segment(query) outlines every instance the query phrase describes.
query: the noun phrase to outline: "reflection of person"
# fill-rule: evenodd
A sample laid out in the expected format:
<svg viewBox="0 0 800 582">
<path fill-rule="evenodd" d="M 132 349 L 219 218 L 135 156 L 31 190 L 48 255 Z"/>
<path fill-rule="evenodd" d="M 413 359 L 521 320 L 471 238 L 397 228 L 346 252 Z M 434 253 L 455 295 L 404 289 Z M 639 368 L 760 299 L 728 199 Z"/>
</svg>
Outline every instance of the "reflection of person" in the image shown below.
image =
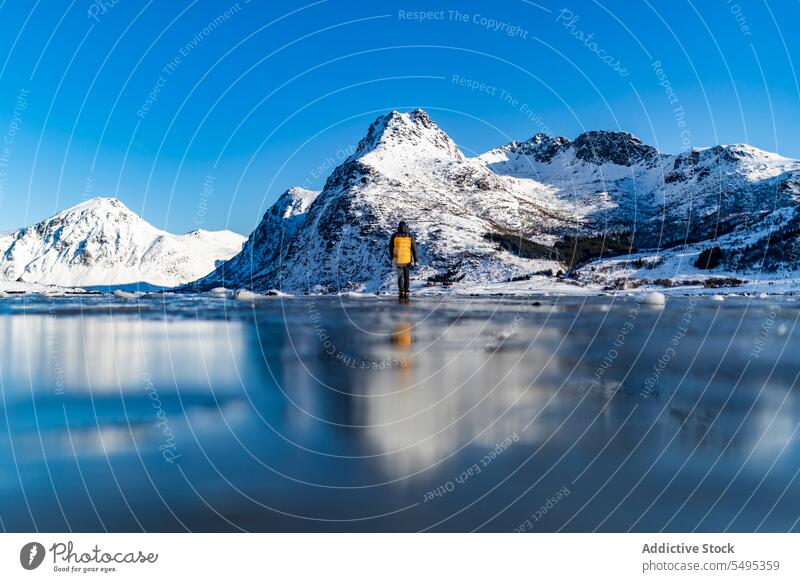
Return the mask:
<svg viewBox="0 0 800 582">
<path fill-rule="evenodd" d="M 408 321 L 399 321 L 396 326 L 391 338 L 392 344 L 396 347 L 398 367 L 401 371 L 401 375 L 410 373 L 413 362 L 413 355 L 411 351 L 414 340 L 412 332 L 414 327 L 412 323 Z"/>
<path fill-rule="evenodd" d="M 412 334 L 413 326 L 410 322 L 402 321 L 396 325 L 395 330 L 392 336 L 392 343 L 401 348 L 408 349 L 413 343 L 413 336 Z"/>
<path fill-rule="evenodd" d="M 407 298 L 409 295 L 409 277 L 410 269 L 416 266 L 417 262 L 417 254 L 415 242 L 405 222 L 401 221 L 398 226 L 396 231 L 391 237 L 389 247 L 390 257 L 396 268 L 398 279 L 398 288 L 400 298 Z"/>
</svg>

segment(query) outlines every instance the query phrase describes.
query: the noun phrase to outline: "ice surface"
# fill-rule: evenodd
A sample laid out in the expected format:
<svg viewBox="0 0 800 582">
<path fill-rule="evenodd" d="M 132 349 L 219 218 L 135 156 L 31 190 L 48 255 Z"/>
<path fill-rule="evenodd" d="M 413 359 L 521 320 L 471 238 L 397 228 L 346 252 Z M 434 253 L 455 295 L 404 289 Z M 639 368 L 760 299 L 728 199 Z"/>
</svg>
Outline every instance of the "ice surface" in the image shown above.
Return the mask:
<svg viewBox="0 0 800 582">
<path fill-rule="evenodd" d="M 794 381 L 800 371 L 796 325 L 800 308 L 790 297 L 731 297 L 717 304 L 702 296 L 671 296 L 662 309 L 644 309 L 641 293 L 609 296 L 441 297 L 413 298 L 408 305 L 387 297 L 348 296 L 275 297 L 273 301 L 237 302 L 224 295 L 193 296 L 157 293 L 131 301 L 110 295 L 76 296 L 15 295 L 0 300 L 0 382 L 4 414 L 0 415 L 0 506 L 5 530 L 280 530 L 514 530 L 557 491 L 567 486 L 570 495 L 535 525 L 538 531 L 722 531 L 783 531 L 794 527 L 800 493 L 793 485 L 800 457 L 796 428 L 800 405 Z M 464 479 L 463 474 L 477 464 L 481 472 Z M 448 492 L 441 497 L 429 494 L 441 486 Z"/>
</svg>

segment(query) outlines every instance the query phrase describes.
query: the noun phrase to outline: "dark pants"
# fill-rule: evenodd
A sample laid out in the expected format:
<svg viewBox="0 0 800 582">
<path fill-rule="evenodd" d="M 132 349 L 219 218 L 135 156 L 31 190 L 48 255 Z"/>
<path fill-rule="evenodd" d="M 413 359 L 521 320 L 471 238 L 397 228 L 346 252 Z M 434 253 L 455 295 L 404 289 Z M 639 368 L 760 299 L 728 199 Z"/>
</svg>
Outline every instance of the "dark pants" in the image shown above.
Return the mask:
<svg viewBox="0 0 800 582">
<path fill-rule="evenodd" d="M 398 281 L 398 288 L 400 292 L 409 293 L 409 280 L 410 266 L 409 264 L 401 265 L 396 265 Z"/>
</svg>

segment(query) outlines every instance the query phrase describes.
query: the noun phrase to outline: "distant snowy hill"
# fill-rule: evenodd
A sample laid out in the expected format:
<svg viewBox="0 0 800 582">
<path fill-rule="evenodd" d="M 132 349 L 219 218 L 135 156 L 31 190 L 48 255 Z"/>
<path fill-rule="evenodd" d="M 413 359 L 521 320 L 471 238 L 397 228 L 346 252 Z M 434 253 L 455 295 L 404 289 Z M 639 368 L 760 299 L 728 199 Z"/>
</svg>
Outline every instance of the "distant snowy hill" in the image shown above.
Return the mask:
<svg viewBox="0 0 800 582">
<path fill-rule="evenodd" d="M 142 282 L 157 286 L 172 287 L 194 280 L 210 272 L 222 262 L 237 254 L 241 249 L 245 237 L 229 231 L 212 232 L 196 230 L 184 235 L 175 235 L 155 228 L 114 198 L 94 198 L 63 211 L 35 225 L 0 235 L 0 280 L 63 286 L 119 285 Z"/>
<path fill-rule="evenodd" d="M 428 282 L 497 283 L 565 269 L 592 277 L 631 276 L 654 256 L 666 277 L 712 270 L 742 271 L 795 269 L 800 221 L 796 210 L 800 193 L 800 162 L 743 145 L 718 146 L 665 155 L 626 132 L 590 131 L 573 140 L 539 134 L 524 142 L 515 142 L 469 159 L 423 110 L 406 113 L 391 112 L 372 123 L 353 155 L 334 170 L 320 193 L 291 188 L 271 208 L 244 247 L 242 253 L 190 287 L 197 290 L 221 286 L 294 291 L 378 290 L 392 288 L 393 276 L 387 256 L 387 240 L 399 220 L 406 220 L 417 236 L 421 265 L 414 279 Z M 716 260 L 697 268 L 698 259 L 712 251 Z"/>
</svg>

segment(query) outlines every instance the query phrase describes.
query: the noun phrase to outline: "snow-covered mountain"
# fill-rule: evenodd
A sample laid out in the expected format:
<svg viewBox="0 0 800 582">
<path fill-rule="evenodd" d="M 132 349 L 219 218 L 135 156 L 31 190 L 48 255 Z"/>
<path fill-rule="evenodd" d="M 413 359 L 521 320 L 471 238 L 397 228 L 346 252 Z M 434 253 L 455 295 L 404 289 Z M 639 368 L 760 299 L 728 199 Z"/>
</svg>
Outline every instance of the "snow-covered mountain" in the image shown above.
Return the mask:
<svg viewBox="0 0 800 582">
<path fill-rule="evenodd" d="M 800 162 L 742 144 L 717 146 L 664 155 L 627 132 L 588 132 L 573 140 L 538 135 L 526 142 L 509 144 L 479 157 L 495 172 L 549 185 L 539 202 L 560 217 L 577 219 L 575 231 L 579 237 L 601 232 L 608 240 L 625 241 L 614 250 L 629 260 L 612 259 L 593 263 L 581 272 L 605 272 L 612 276 L 637 276 L 653 278 L 669 278 L 712 273 L 707 269 L 748 274 L 795 270 L 800 246 L 800 217 L 797 212 L 800 195 Z M 717 259 L 708 265 L 708 252 L 715 251 Z"/>
<path fill-rule="evenodd" d="M 320 193 L 293 188 L 286 192 L 268 212 L 239 255 L 190 287 L 197 290 L 220 286 L 297 291 L 391 288 L 393 277 L 387 249 L 388 238 L 399 220 L 406 220 L 416 234 L 421 264 L 416 281 L 499 282 L 602 262 L 604 257 L 661 253 L 660 261 L 680 256 L 676 269 L 691 270 L 701 253 L 720 245 L 719 267 L 738 270 L 792 268 L 800 225 L 797 208 L 800 191 L 800 163 L 745 145 L 718 146 L 665 155 L 629 133 L 600 131 L 583 133 L 574 140 L 538 134 L 526 142 L 514 142 L 474 158 L 466 158 L 451 139 L 420 109 L 407 114 L 392 112 L 377 119 L 349 158 L 334 170 Z M 771 260 L 761 265 L 765 253 Z"/>
<path fill-rule="evenodd" d="M 351 156 L 332 172 L 321 193 L 305 193 L 302 199 L 309 206 L 300 214 L 303 204 L 290 204 L 298 195 L 298 189 L 288 190 L 265 216 L 240 255 L 192 287 L 198 290 L 220 285 L 264 289 L 277 288 L 296 291 L 355 289 L 377 289 L 387 286 L 394 276 L 388 259 L 388 237 L 401 219 L 414 226 L 421 265 L 416 277 L 474 281 L 505 279 L 559 266 L 556 261 L 545 259 L 532 261 L 510 253 L 486 236 L 492 233 L 537 235 L 539 214 L 533 204 L 536 187 L 521 187 L 518 180 L 493 173 L 481 160 L 466 158 L 451 139 L 420 109 L 404 115 L 394 111 L 375 120 Z M 287 204 L 299 211 L 281 220 Z"/>
<path fill-rule="evenodd" d="M 705 240 L 719 235 L 745 223 L 749 229 L 759 217 L 752 214 L 796 205 L 799 162 L 743 145 L 717 146 L 705 149 L 695 149 L 678 155 L 662 154 L 627 132 L 587 132 L 572 141 L 562 137 L 554 138 L 539 134 L 527 142 L 511 144 L 479 156 L 494 172 L 550 185 L 540 201 L 563 217 L 577 220 L 581 226 L 634 236 L 634 246 L 640 248 L 668 247 L 679 243 Z"/>
<path fill-rule="evenodd" d="M 161 287 L 172 287 L 200 278 L 241 250 L 244 237 L 233 232 L 196 230 L 184 235 L 174 235 L 154 227 L 114 198 L 94 198 L 63 211 L 35 225 L 0 235 L 0 279 L 30 283 L 65 286 L 96 286 L 144 283 Z"/>
</svg>

